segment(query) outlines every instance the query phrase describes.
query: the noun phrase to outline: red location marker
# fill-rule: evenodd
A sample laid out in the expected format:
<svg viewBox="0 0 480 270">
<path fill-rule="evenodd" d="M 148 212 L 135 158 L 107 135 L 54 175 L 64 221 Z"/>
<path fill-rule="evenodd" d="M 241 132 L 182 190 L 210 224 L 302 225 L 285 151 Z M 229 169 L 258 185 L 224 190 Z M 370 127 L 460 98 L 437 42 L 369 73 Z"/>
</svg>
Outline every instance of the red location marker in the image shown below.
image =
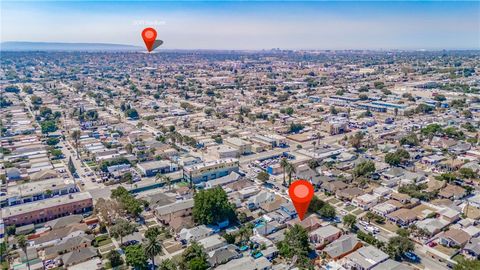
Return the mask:
<svg viewBox="0 0 480 270">
<path fill-rule="evenodd" d="M 153 49 L 153 48 L 157 35 L 157 33 L 155 29 L 151 28 L 145 28 L 142 32 L 142 37 L 145 43 L 147 49 L 150 53 Z"/>
<path fill-rule="evenodd" d="M 314 189 L 310 182 L 303 180 L 297 180 L 290 185 L 289 190 L 289 194 L 290 198 L 291 198 L 300 220 L 303 220 L 306 212 L 314 194 Z"/>
</svg>

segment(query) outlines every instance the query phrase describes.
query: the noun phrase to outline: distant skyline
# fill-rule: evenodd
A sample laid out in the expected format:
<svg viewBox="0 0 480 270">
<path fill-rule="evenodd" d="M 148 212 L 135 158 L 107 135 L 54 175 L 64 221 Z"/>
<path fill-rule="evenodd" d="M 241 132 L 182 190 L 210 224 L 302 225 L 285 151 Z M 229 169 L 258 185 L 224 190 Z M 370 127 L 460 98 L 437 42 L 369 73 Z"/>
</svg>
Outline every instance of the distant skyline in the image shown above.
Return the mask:
<svg viewBox="0 0 480 270">
<path fill-rule="evenodd" d="M 448 2 L 427 1 L 393 2 L 382 1 L 372 2 L 294 2 L 274 1 L 264 2 L 242 1 L 180 2 L 130 1 L 112 2 L 88 1 L 53 1 L 49 2 L 37 1 L 25 2 L 1 1 L 1 41 L 68 42 L 114 43 L 144 46 L 140 34 L 144 27 L 154 27 L 158 33 L 158 38 L 165 41 L 161 48 L 170 49 L 229 49 L 252 50 L 278 48 L 283 49 L 402 49 L 410 50 L 419 49 L 480 49 L 480 2 L 464 2 L 460 1 Z"/>
</svg>

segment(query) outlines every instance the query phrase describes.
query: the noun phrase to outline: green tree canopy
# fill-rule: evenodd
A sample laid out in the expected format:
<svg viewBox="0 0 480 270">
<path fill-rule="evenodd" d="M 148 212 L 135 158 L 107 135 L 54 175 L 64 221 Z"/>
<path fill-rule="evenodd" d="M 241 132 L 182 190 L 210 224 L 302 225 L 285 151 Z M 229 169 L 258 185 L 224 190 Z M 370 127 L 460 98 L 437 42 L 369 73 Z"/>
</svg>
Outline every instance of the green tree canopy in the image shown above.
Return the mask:
<svg viewBox="0 0 480 270">
<path fill-rule="evenodd" d="M 259 172 L 257 175 L 257 179 L 263 182 L 267 182 L 268 181 L 270 176 L 269 175 L 267 172 L 263 171 Z"/>
<path fill-rule="evenodd" d="M 309 268 L 310 264 L 308 259 L 308 255 L 311 250 L 309 244 L 308 234 L 306 230 L 301 226 L 296 224 L 285 232 L 285 236 L 284 240 L 278 242 L 277 247 L 281 256 L 285 258 L 291 259 L 295 255 L 297 256 L 297 260 L 296 264 L 301 268 Z"/>
<path fill-rule="evenodd" d="M 135 226 L 131 223 L 128 221 L 124 219 L 118 219 L 115 221 L 115 225 L 113 225 L 110 229 L 110 233 L 113 237 L 118 238 L 120 238 L 120 243 L 123 243 L 123 237 L 133 233 L 135 230 Z"/>
<path fill-rule="evenodd" d="M 130 266 L 137 270 L 143 270 L 148 269 L 148 259 L 144 249 L 143 249 L 142 245 L 138 244 L 136 245 L 131 245 L 125 248 L 126 263 Z"/>
<path fill-rule="evenodd" d="M 355 225 L 356 221 L 356 217 L 355 216 L 351 214 L 348 214 L 343 217 L 343 224 L 348 228 L 352 229 Z"/>
<path fill-rule="evenodd" d="M 373 161 L 367 160 L 368 161 L 364 161 L 358 164 L 353 171 L 354 176 L 358 177 L 363 176 L 367 176 L 376 171 L 375 165 Z"/>
<path fill-rule="evenodd" d="M 208 268 L 207 263 L 207 255 L 204 250 L 202 246 L 195 242 L 194 242 L 184 250 L 181 256 L 181 260 L 179 264 L 181 270 L 191 270 L 193 266 L 194 268 L 192 269 L 200 270 L 204 270 Z"/>
<path fill-rule="evenodd" d="M 107 256 L 108 260 L 109 260 L 112 267 L 116 267 L 121 265 L 123 264 L 123 260 L 120 255 L 118 251 L 117 250 L 113 250 L 109 252 Z"/>
<path fill-rule="evenodd" d="M 49 133 L 54 132 L 58 129 L 56 124 L 55 121 L 51 120 L 46 120 L 48 121 L 44 121 L 40 123 L 42 133 L 45 134 Z"/>
<path fill-rule="evenodd" d="M 166 259 L 162 261 L 158 267 L 158 270 L 177 270 L 177 266 L 173 261 L 169 259 Z"/>
<path fill-rule="evenodd" d="M 405 253 L 408 252 L 412 252 L 414 249 L 414 245 L 412 241 L 406 237 L 400 236 L 391 237 L 386 248 L 387 253 L 393 258 L 397 260 L 400 260 Z"/>
<path fill-rule="evenodd" d="M 212 189 L 202 190 L 195 194 L 194 199 L 194 205 L 192 213 L 195 221 L 200 224 L 213 224 L 227 220 L 234 221 L 236 217 L 234 207 L 228 200 L 226 192 L 221 188 L 217 187 Z"/>
</svg>

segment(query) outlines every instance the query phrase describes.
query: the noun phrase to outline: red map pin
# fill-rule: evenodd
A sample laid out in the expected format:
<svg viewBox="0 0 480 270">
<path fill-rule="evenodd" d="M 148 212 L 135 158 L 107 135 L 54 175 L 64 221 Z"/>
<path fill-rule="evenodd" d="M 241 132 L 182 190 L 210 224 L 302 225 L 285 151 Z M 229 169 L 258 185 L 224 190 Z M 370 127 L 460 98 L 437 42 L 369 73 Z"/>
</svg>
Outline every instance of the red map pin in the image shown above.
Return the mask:
<svg viewBox="0 0 480 270">
<path fill-rule="evenodd" d="M 313 197 L 314 193 L 314 189 L 310 182 L 303 180 L 297 180 L 290 185 L 289 190 L 289 194 L 290 198 L 291 198 L 300 220 L 303 220 L 309 205 Z"/>
<path fill-rule="evenodd" d="M 145 43 L 147 49 L 150 53 L 154 48 L 153 48 L 157 35 L 157 33 L 155 29 L 151 28 L 145 28 L 142 32 L 142 37 Z"/>
</svg>

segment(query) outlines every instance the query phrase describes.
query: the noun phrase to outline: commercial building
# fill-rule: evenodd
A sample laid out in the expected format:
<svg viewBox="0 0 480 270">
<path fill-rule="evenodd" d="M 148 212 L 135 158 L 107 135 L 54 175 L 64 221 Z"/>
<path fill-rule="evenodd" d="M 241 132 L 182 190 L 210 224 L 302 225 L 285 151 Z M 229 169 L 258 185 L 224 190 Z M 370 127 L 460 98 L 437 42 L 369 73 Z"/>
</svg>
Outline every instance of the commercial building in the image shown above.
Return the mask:
<svg viewBox="0 0 480 270">
<path fill-rule="evenodd" d="M 249 142 L 241 139 L 240 138 L 232 137 L 233 138 L 228 138 L 225 140 L 225 144 L 237 149 L 241 155 L 250 154 L 252 151 L 252 143 Z"/>
<path fill-rule="evenodd" d="M 202 182 L 214 179 L 225 176 L 229 174 L 234 171 L 237 172 L 239 171 L 239 163 L 238 159 L 222 159 L 209 162 L 205 162 L 200 164 L 196 164 L 191 166 L 184 167 L 183 171 L 184 179 L 188 182 L 192 182 L 196 184 Z"/>
<path fill-rule="evenodd" d="M 78 214 L 92 211 L 93 207 L 93 201 L 90 193 L 86 192 L 80 193 L 73 193 L 66 196 L 62 196 L 29 203 L 2 208 L 2 217 L 6 226 L 13 225 L 21 226 L 34 223 L 42 223 L 61 217 L 73 214 Z"/>
<path fill-rule="evenodd" d="M 154 176 L 159 173 L 162 174 L 169 173 L 177 170 L 178 166 L 175 164 L 169 161 L 159 160 L 161 161 L 153 161 L 145 162 L 137 164 L 137 168 L 141 171 L 142 175 L 147 177 Z"/>
</svg>

